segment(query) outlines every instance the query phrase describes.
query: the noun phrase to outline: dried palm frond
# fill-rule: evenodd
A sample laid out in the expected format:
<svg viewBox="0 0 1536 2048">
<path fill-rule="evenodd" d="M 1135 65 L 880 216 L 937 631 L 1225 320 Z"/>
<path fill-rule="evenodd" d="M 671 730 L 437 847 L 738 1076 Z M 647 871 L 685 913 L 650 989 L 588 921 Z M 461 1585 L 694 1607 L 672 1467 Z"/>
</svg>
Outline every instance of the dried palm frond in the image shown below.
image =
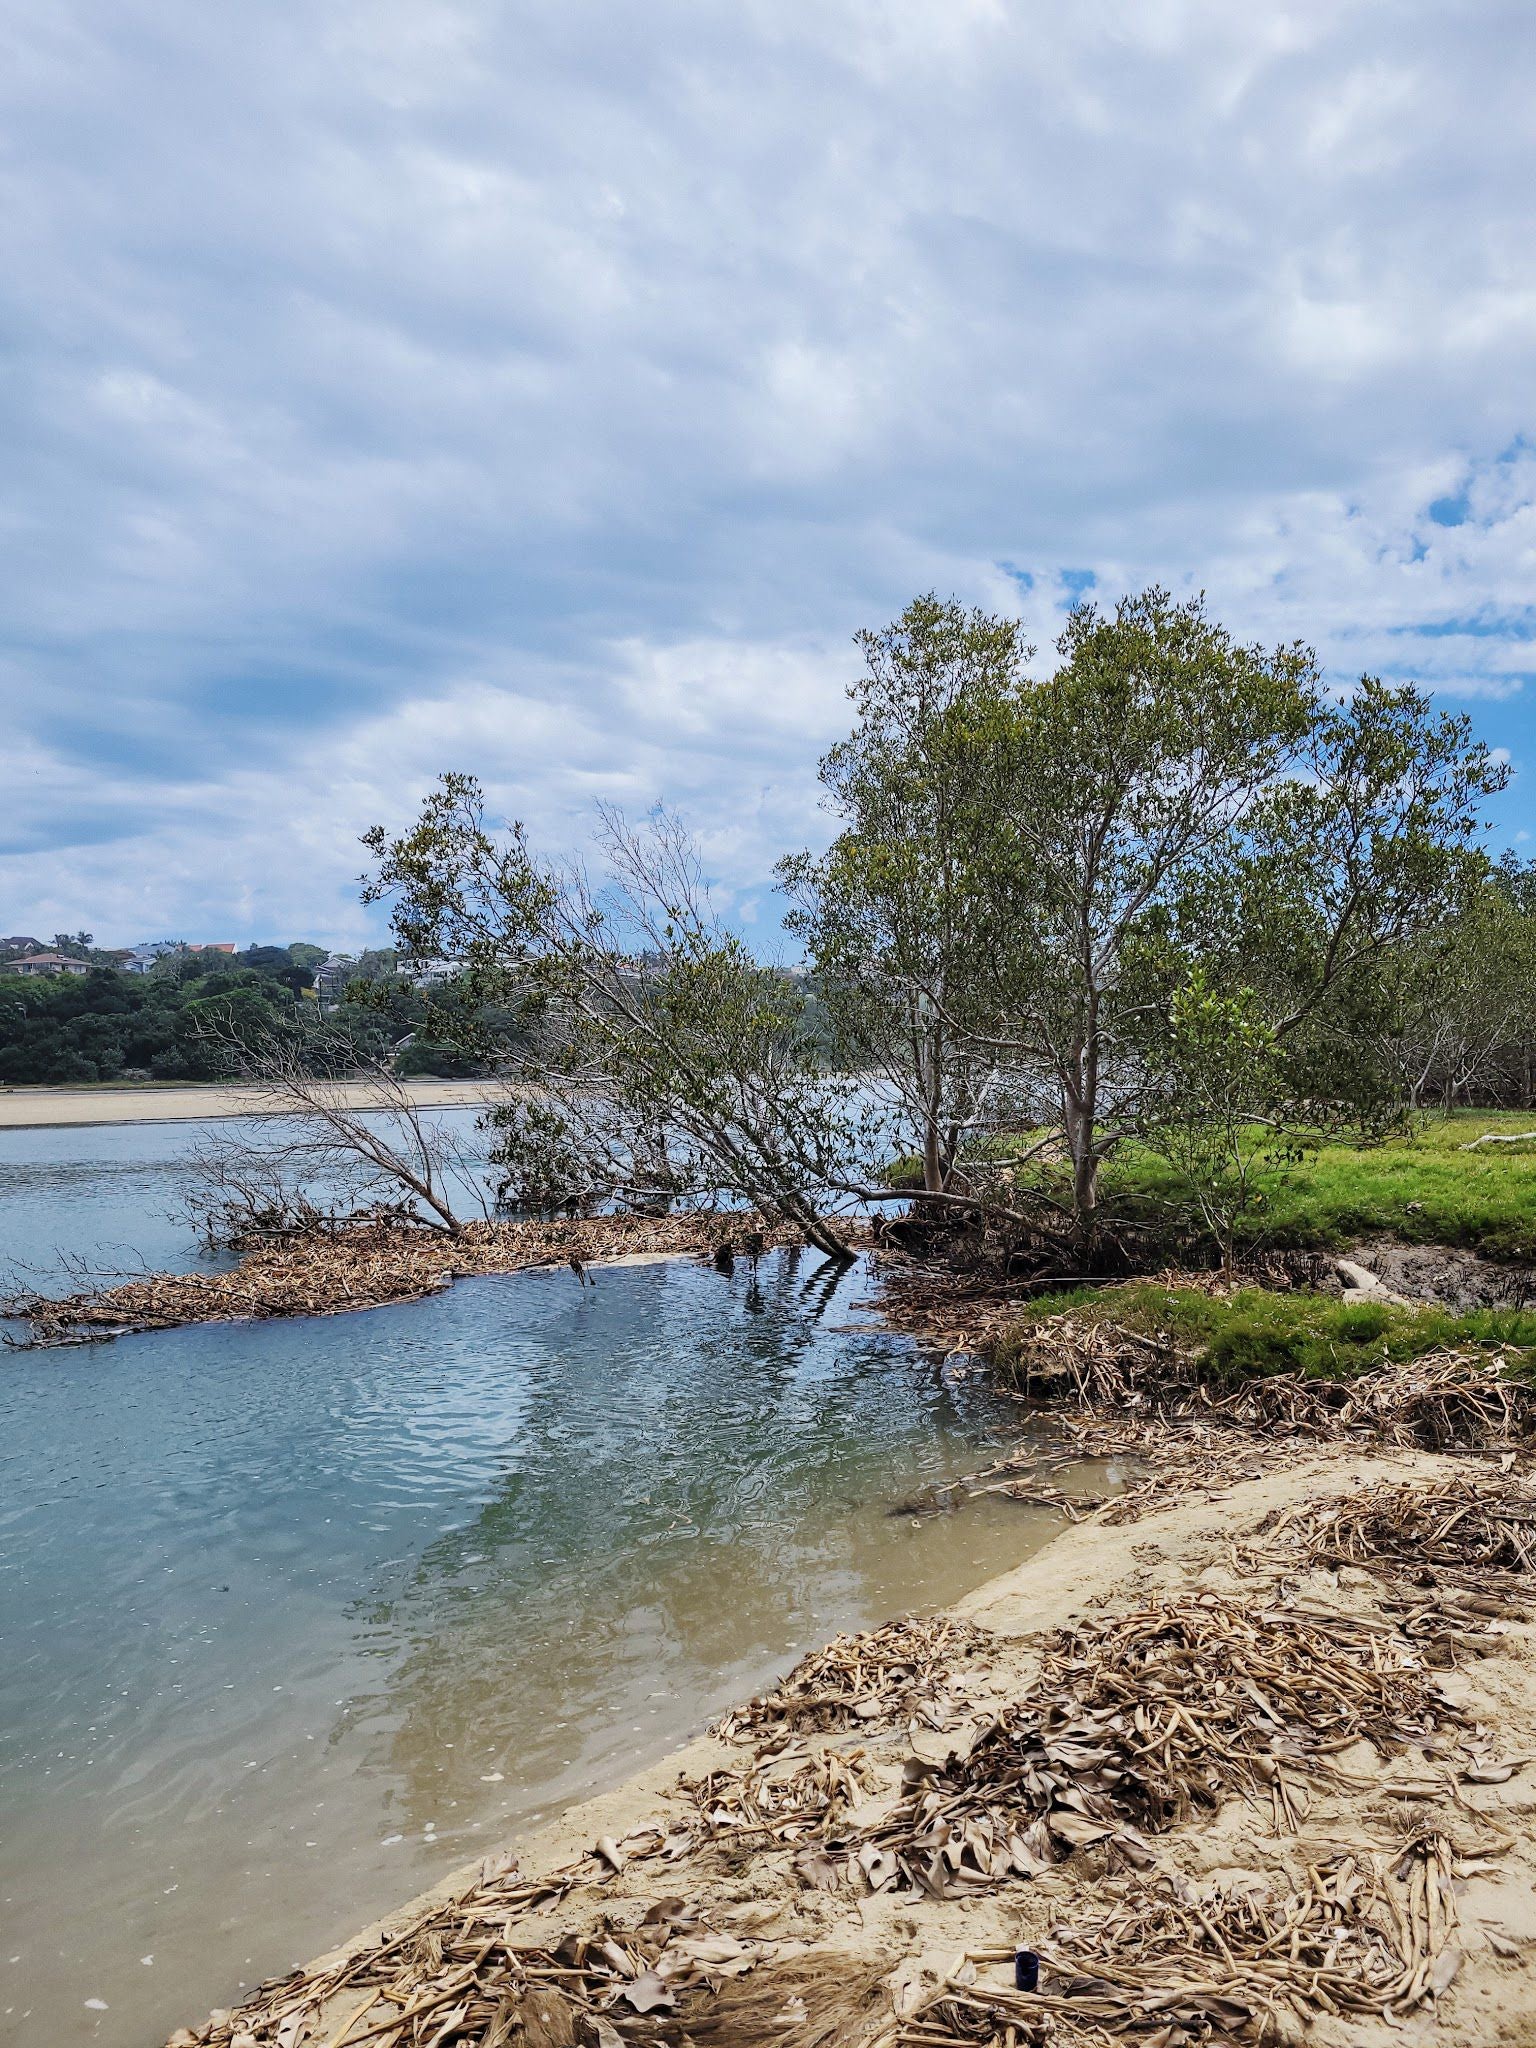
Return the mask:
<svg viewBox="0 0 1536 2048">
<path fill-rule="evenodd" d="M 1536 1429 L 1536 1387 L 1507 1374 L 1503 1355 L 1479 1350 L 1442 1350 L 1343 1380 L 1313 1379 L 1294 1373 L 1250 1381 L 1226 1394 L 1211 1394 L 1205 1404 L 1213 1416 L 1262 1431 L 1283 1428 L 1311 1436 L 1371 1438 L 1402 1449 L 1491 1449 L 1527 1441 Z"/>
<path fill-rule="evenodd" d="M 659 1972 L 667 1995 L 658 2006 L 670 2011 L 680 1987 L 723 1979 L 752 1957 L 742 1944 L 714 1934 L 676 1900 L 663 1902 L 635 1931 L 618 1931 L 603 1920 L 594 1934 L 568 1937 L 554 1948 L 517 1945 L 509 1931 L 518 1918 L 558 1903 L 584 1887 L 600 1885 L 630 1863 L 650 1859 L 673 1860 L 694 1846 L 690 1833 L 649 1828 L 615 1842 L 605 1840 L 586 1856 L 541 1878 L 523 1877 L 513 1856 L 488 1859 L 475 1882 L 455 1898 L 431 1902 L 397 1930 L 313 1969 L 297 1971 L 260 1987 L 235 2010 L 215 2013 L 200 2029 L 180 2029 L 169 2048 L 290 2048 L 317 2038 L 341 2048 L 379 2041 L 389 2048 L 417 2048 L 420 2043 L 498 2048 L 504 2042 L 562 2048 L 579 2040 L 575 2018 L 623 1995 L 623 2010 L 604 2020 L 620 2042 L 656 2038 L 641 2025 L 652 1974 Z M 640 2006 L 623 1987 L 643 1986 Z"/>
<path fill-rule="evenodd" d="M 845 1953 L 811 1951 L 797 1958 L 761 1967 L 750 1974 L 724 1983 L 713 1997 L 691 2001 L 684 2020 L 686 2042 L 697 2048 L 847 2048 L 867 2040 L 871 2019 L 884 2002 L 884 1971 L 853 1963 Z"/>
<path fill-rule="evenodd" d="M 705 1836 L 712 1840 L 726 1838 L 734 1842 L 760 1836 L 779 1843 L 797 1843 L 829 1832 L 877 1788 L 877 1779 L 866 1752 L 861 1749 L 807 1757 L 794 1748 L 756 1762 L 741 1771 L 716 1770 L 697 1780 L 682 1780 L 681 1792 L 694 1803 Z"/>
<path fill-rule="evenodd" d="M 1379 1482 L 1347 1495 L 1292 1507 L 1275 1516 L 1264 1533 L 1291 1539 L 1310 1560 L 1411 1572 L 1432 1568 L 1437 1575 L 1475 1584 L 1493 1574 L 1536 1574 L 1536 1491 L 1519 1479 L 1503 1475 L 1470 1474 L 1426 1482 Z"/>
<path fill-rule="evenodd" d="M 1441 1991 L 1455 1973 L 1454 1851 L 1442 1835 L 1427 1835 L 1410 1842 L 1394 1862 L 1347 1853 L 1309 1874 L 1305 1884 L 1251 1883 L 1194 1888 L 1169 1875 L 1107 1885 L 1108 1908 L 1058 1928 L 1040 1945 L 1041 1985 L 1034 1993 L 984 1985 L 968 1967 L 896 2025 L 893 2048 L 1094 2048 L 1132 2036 L 1146 2048 L 1283 2039 L 1287 2014 L 1302 2024 L 1320 2016 L 1398 2019 Z"/>
<path fill-rule="evenodd" d="M 722 1740 L 741 1741 L 775 1729 L 787 1734 L 873 1726 L 920 1714 L 935 1721 L 948 1710 L 953 1663 L 986 1648 L 994 1640 L 986 1630 L 946 1615 L 902 1618 L 874 1631 L 840 1637 L 802 1659 L 773 1691 L 725 1714 L 714 1731 Z"/>
<path fill-rule="evenodd" d="M 945 1483 L 928 1496 L 892 1512 L 932 1513 L 995 1492 L 1057 1508 L 1073 1519 L 1094 1512 L 1107 1524 L 1126 1523 L 1188 1494 L 1220 1487 L 1323 1444 L 1370 1441 L 1401 1449 L 1520 1452 L 1536 1442 L 1536 1385 L 1508 1373 L 1504 1355 L 1474 1349 L 1445 1351 L 1338 1380 L 1282 1373 L 1223 1388 L 1202 1381 L 1193 1354 L 1160 1349 L 1153 1341 L 1114 1326 L 1064 1315 L 1043 1326 L 1033 1342 L 1056 1363 L 1033 1377 L 1032 1392 L 1072 1411 L 1054 1414 L 1049 1426 L 1071 1457 L 1131 1460 L 1156 1467 L 1135 1485 L 1113 1496 L 1058 1495 L 1030 1476 L 1050 1454 L 1040 1431 L 991 1466 Z"/>
<path fill-rule="evenodd" d="M 1430 1745 L 1465 1719 L 1438 1691 L 1410 1644 L 1341 1616 L 1317 1615 L 1207 1596 L 1163 1602 L 1082 1625 L 1056 1639 L 1028 1690 L 940 1764 L 915 1755 L 908 1761 L 906 1794 L 891 1815 L 839 1845 L 845 1872 L 878 1891 L 894 1885 L 946 1897 L 1038 1872 L 1075 1849 L 1096 1846 L 1112 1860 L 1143 1867 L 1152 1860 L 1142 1833 L 1159 1833 L 1234 1792 L 1271 1801 L 1276 1826 L 1293 1826 L 1302 1802 L 1301 1779 L 1328 1774 L 1332 1755 L 1364 1736 L 1384 1750 Z"/>
</svg>

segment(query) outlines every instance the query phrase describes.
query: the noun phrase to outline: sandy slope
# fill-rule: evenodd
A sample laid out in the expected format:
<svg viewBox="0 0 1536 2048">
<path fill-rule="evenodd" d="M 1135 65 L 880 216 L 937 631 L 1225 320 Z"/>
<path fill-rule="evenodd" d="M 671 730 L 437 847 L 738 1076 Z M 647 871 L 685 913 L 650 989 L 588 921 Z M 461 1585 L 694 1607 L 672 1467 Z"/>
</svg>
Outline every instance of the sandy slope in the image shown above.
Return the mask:
<svg viewBox="0 0 1536 2048">
<path fill-rule="evenodd" d="M 31 1087 L 0 1089 L 0 1129 L 215 1119 L 254 1113 L 269 1105 L 258 1089 L 196 1084 L 184 1086 Z M 413 1102 L 436 1107 L 479 1106 L 488 1096 L 488 1083 L 423 1079 L 406 1084 Z M 359 1107 L 371 1098 L 367 1083 L 361 1083 L 348 1090 L 349 1099 Z"/>
<path fill-rule="evenodd" d="M 1159 1866 L 1201 1881 L 1238 1872 L 1299 1877 L 1344 1845 L 1392 1853 L 1418 1830 L 1440 1830 L 1478 1867 L 1458 1884 L 1460 1966 L 1436 2005 L 1413 2012 L 1402 2025 L 1322 2019 L 1303 2037 L 1332 2048 L 1408 2039 L 1464 2048 L 1536 2042 L 1536 1768 L 1518 1767 L 1503 1784 L 1473 1784 L 1413 1756 L 1384 1759 L 1362 1741 L 1344 1756 L 1349 1782 L 1316 1786 L 1298 1833 L 1276 1834 L 1272 1816 L 1234 1797 L 1214 1815 L 1154 1838 Z M 1085 1523 L 961 1603 L 956 1613 L 997 1633 L 995 1646 L 965 1667 L 966 1705 L 982 1713 L 1010 1697 L 1038 1663 L 1038 1635 L 1075 1619 L 1137 1607 L 1153 1596 L 1207 1590 L 1259 1605 L 1268 1597 L 1370 1617 L 1384 1601 L 1382 1582 L 1364 1572 L 1299 1569 L 1260 1532 L 1275 1509 L 1378 1479 L 1425 1479 L 1469 1469 L 1469 1462 L 1417 1453 L 1393 1456 L 1320 1455 L 1252 1475 L 1251 1460 L 1225 1492 L 1191 1496 L 1124 1527 Z M 1032 1882 L 1012 1881 L 981 1897 L 939 1901 L 909 1893 L 810 1889 L 772 1848 L 722 1858 L 718 1850 L 681 1863 L 633 1862 L 612 1882 L 586 1886 L 513 1927 L 518 1941 L 543 1942 L 609 1912 L 631 1924 L 646 1903 L 670 1894 L 704 1902 L 711 1924 L 788 1955 L 804 1944 L 845 1959 L 850 1984 L 873 1968 L 886 1980 L 861 2039 L 889 2038 L 892 1994 L 906 1984 L 931 1990 L 964 1951 L 1029 1945 L 1100 1897 L 1092 1850 L 1076 1854 Z M 749 1753 L 706 1737 L 613 1793 L 586 1803 L 515 1847 L 524 1873 L 537 1877 L 643 1825 L 678 1817 L 677 1780 L 722 1767 L 741 1769 Z M 1477 1718 L 1486 1747 L 1515 1762 L 1536 1747 L 1536 1623 L 1501 1620 L 1434 1677 L 1446 1695 Z M 890 1770 L 908 1748 L 905 1729 L 866 1738 L 876 1764 Z M 476 1875 L 465 1871 L 425 1898 L 456 1896 Z M 418 1900 L 382 1925 L 399 1930 L 423 1909 Z M 848 1736 L 809 1737 L 811 1747 L 849 1748 Z M 982 1965 L 982 1981 L 1008 1982 L 1003 1966 Z"/>
</svg>

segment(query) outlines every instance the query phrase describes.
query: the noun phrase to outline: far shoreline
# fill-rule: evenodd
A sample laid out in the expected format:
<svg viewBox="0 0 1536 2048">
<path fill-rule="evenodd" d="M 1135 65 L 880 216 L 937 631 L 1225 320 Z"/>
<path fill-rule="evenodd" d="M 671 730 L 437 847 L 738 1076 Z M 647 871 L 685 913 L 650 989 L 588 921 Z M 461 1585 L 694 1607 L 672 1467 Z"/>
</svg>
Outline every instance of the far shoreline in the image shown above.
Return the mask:
<svg viewBox="0 0 1536 2048">
<path fill-rule="evenodd" d="M 0 1086 L 0 1132 L 5 1130 L 215 1120 L 269 1112 L 279 1106 L 260 1088 L 224 1083 L 106 1083 L 83 1086 Z M 424 1078 L 403 1083 L 411 1101 L 419 1107 L 480 1108 L 492 1099 L 495 1084 L 485 1081 Z M 366 1107 L 371 1097 L 368 1082 L 347 1085 L 355 1099 L 350 1106 Z"/>
</svg>

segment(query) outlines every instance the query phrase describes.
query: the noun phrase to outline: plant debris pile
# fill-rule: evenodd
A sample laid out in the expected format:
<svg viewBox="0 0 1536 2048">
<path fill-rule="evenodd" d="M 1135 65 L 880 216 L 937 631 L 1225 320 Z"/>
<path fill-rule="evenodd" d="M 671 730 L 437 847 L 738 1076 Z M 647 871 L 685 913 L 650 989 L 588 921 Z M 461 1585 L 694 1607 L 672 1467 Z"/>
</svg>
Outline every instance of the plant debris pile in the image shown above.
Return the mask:
<svg viewBox="0 0 1536 2048">
<path fill-rule="evenodd" d="M 419 1914 L 408 1928 L 323 1969 L 294 1974 L 267 1986 L 234 2013 L 215 2013 L 200 2030 L 180 2029 L 168 2048 L 292 2048 L 319 2040 L 338 2048 L 655 2048 L 757 2048 L 766 2039 L 791 2038 L 798 2048 L 836 2048 L 864 2037 L 884 1974 L 813 1950 L 787 1956 L 713 1928 L 701 1906 L 676 1896 L 606 1912 L 585 1930 L 538 1942 L 516 1942 L 508 1931 L 520 1914 L 559 1901 L 579 1884 L 599 1882 L 636 1857 L 676 1854 L 676 1843 L 646 1831 L 539 1882 L 521 1879 L 514 1857 L 491 1859 L 470 1891 Z"/>
<path fill-rule="evenodd" d="M 1041 1984 L 1034 1994 L 987 1987 L 968 1966 L 897 2026 L 896 2048 L 1103 2048 L 1131 2037 L 1145 2048 L 1184 2048 L 1184 2044 L 1282 2040 L 1319 2015 L 1398 2020 L 1444 1988 L 1456 1971 L 1454 1884 L 1460 1866 L 1446 1838 L 1430 1833 L 1408 1844 L 1396 1859 L 1346 1854 L 1310 1872 L 1304 1885 L 1256 1881 L 1197 1889 L 1172 1874 L 1111 1882 L 1103 1888 L 1107 1908 L 1056 1928 L 1040 1948 Z"/>
<path fill-rule="evenodd" d="M 1536 1432 L 1536 1389 L 1507 1374 L 1501 1355 L 1473 1349 L 1445 1349 L 1336 1380 L 1288 1372 L 1248 1378 L 1227 1387 L 1203 1377 L 1200 1351 L 1142 1334 L 1114 1322 L 1064 1314 L 1030 1332 L 1018 1353 L 1017 1384 L 1027 1396 L 1093 1413 L 1126 1413 L 1172 1424 L 1211 1423 L 1266 1436 L 1291 1434 L 1314 1438 L 1370 1438 L 1400 1448 L 1480 1450 L 1526 1441 Z"/>
<path fill-rule="evenodd" d="M 677 1897 L 660 1899 L 627 1926 L 616 1911 L 603 1915 L 586 1932 L 565 1934 L 551 1943 L 518 1944 L 508 1932 L 516 1917 L 561 1902 L 572 1890 L 611 1878 L 630 1861 L 657 1856 L 671 1860 L 691 1847 L 691 1838 L 647 1830 L 618 1844 L 604 1841 L 590 1856 L 541 1880 L 523 1879 L 513 1856 L 490 1859 L 469 1891 L 424 1910 L 403 1930 L 321 1969 L 294 1973 L 264 1988 L 234 2013 L 215 2013 L 200 2030 L 179 2030 L 168 2048 L 291 2048 L 316 2038 L 343 2048 L 386 2042 L 393 2048 L 625 2048 L 625 2044 L 683 2042 L 676 2018 L 694 1992 L 712 1992 L 758 1965 L 764 1950 L 711 1928 L 698 1908 Z M 816 1974 L 802 1969 L 799 1979 L 778 1977 L 772 1994 L 778 2006 L 804 1993 Z M 714 2024 L 690 2038 L 746 2045 L 754 2036 L 722 2031 Z"/>
<path fill-rule="evenodd" d="M 938 1762 L 916 1754 L 907 1762 L 907 1792 L 893 1813 L 846 1846 L 846 1868 L 876 1892 L 895 1885 L 943 1899 L 1037 1873 L 1076 1850 L 1096 1845 L 1113 1862 L 1145 1868 L 1153 1860 L 1142 1834 L 1160 1833 L 1234 1793 L 1271 1799 L 1276 1828 L 1293 1828 L 1306 1803 L 1298 1779 L 1328 1774 L 1331 1756 L 1364 1736 L 1384 1751 L 1439 1746 L 1441 1730 L 1463 1718 L 1438 1692 L 1410 1646 L 1344 1617 L 1261 1608 L 1209 1594 L 1151 1605 L 1084 1625 L 1057 1641 L 1026 1693 Z"/>
<path fill-rule="evenodd" d="M 720 1770 L 681 1783 L 681 1793 L 695 1805 L 706 1838 L 738 1845 L 794 1844 L 827 1833 L 877 1789 L 877 1780 L 868 1755 L 862 1748 L 808 1755 L 803 1744 L 792 1744 L 738 1771 Z"/>
<path fill-rule="evenodd" d="M 1503 1359 L 1480 1351 L 1444 1350 L 1361 1374 L 1351 1380 L 1327 1380 L 1289 1374 L 1251 1381 L 1225 1394 L 1210 1394 L 1206 1404 L 1213 1416 L 1255 1432 L 1288 1431 L 1310 1436 L 1370 1439 L 1398 1449 L 1485 1451 L 1526 1443 L 1536 1434 L 1536 1391 L 1522 1379 L 1507 1376 Z"/>
<path fill-rule="evenodd" d="M 987 1631 L 949 1616 L 902 1618 L 874 1631 L 839 1637 L 801 1660 L 775 1690 L 727 1713 L 713 1730 L 723 1741 L 740 1742 L 778 1733 L 785 1736 L 888 1724 L 915 1715 L 942 1727 L 953 1708 L 951 1684 L 955 1663 L 986 1649 L 993 1640 Z"/>
<path fill-rule="evenodd" d="M 567 1220 L 467 1224 L 458 1236 L 399 1220 L 259 1244 L 227 1272 L 148 1275 L 58 1298 L 25 1293 L 0 1303 L 0 1313 L 31 1322 L 33 1346 L 53 1347 L 202 1322 L 330 1314 L 422 1298 L 447 1288 L 459 1276 L 502 1274 L 567 1263 L 582 1268 L 605 1259 L 638 1254 L 711 1255 L 720 1237 L 720 1219 L 706 1213 L 659 1218 L 613 1215 Z M 765 1244 L 800 1242 L 793 1232 L 765 1232 Z"/>
<path fill-rule="evenodd" d="M 1073 1458 L 1157 1460 L 1156 1469 L 1138 1484 L 1108 1498 L 1063 1494 L 1035 1480 L 1044 1441 L 1038 1436 L 990 1466 L 952 1480 L 891 1511 L 919 1515 L 943 1512 L 982 1495 L 997 1494 L 1063 1512 L 1070 1521 L 1095 1512 L 1108 1525 L 1126 1522 L 1191 1491 L 1229 1485 L 1254 1467 L 1318 1445 L 1373 1442 L 1397 1449 L 1482 1453 L 1527 1451 L 1536 1439 L 1536 1386 L 1507 1372 L 1504 1357 L 1476 1350 L 1447 1350 L 1337 1380 L 1283 1372 L 1225 1387 L 1202 1382 L 1194 1354 L 1171 1354 L 1140 1333 L 1067 1315 L 1031 1336 L 1034 1355 L 1053 1362 L 1030 1379 L 1032 1395 L 1061 1407 L 1051 1424 Z"/>
<path fill-rule="evenodd" d="M 1378 1482 L 1343 1497 L 1290 1509 L 1275 1518 L 1269 1534 L 1293 1537 L 1308 1558 L 1319 1563 L 1385 1568 L 1417 1575 L 1426 1572 L 1476 1586 L 1495 1574 L 1536 1573 L 1536 1490 L 1513 1476 L 1476 1474 L 1423 1483 Z"/>
</svg>

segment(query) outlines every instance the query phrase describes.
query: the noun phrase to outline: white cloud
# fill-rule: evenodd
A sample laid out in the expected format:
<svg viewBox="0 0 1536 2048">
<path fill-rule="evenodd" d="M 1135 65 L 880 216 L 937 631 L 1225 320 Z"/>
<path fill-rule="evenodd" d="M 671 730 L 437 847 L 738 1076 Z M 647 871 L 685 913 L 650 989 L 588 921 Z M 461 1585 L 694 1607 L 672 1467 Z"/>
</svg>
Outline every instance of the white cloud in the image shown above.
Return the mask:
<svg viewBox="0 0 1536 2048">
<path fill-rule="evenodd" d="M 592 792 L 693 803 L 728 884 L 755 902 L 779 834 L 816 830 L 811 764 L 842 714 L 850 635 L 927 586 L 1021 606 L 1044 644 L 1056 631 L 1066 569 L 1203 586 L 1239 631 L 1315 638 L 1332 664 L 1416 671 L 1474 704 L 1488 734 L 1524 755 L 1536 470 L 1529 449 L 1536 271 L 1525 197 L 1536 178 L 1530 104 L 1536 17 L 1504 0 L 1286 0 L 1255 10 L 1204 0 L 1101 0 L 1073 9 L 982 0 L 761 0 L 711 13 L 676 0 L 511 11 L 477 0 L 295 0 L 215 14 L 189 0 L 62 0 L 10 25 L 0 56 L 0 221 L 12 356 L 0 403 L 0 604 L 8 624 L 0 696 L 15 761 L 0 898 L 11 920 L 211 929 L 241 917 L 280 932 L 345 912 L 359 822 L 404 815 L 425 777 L 451 763 L 502 775 L 564 837 Z M 1465 523 L 1436 525 L 1426 507 L 1462 493 Z"/>
</svg>

